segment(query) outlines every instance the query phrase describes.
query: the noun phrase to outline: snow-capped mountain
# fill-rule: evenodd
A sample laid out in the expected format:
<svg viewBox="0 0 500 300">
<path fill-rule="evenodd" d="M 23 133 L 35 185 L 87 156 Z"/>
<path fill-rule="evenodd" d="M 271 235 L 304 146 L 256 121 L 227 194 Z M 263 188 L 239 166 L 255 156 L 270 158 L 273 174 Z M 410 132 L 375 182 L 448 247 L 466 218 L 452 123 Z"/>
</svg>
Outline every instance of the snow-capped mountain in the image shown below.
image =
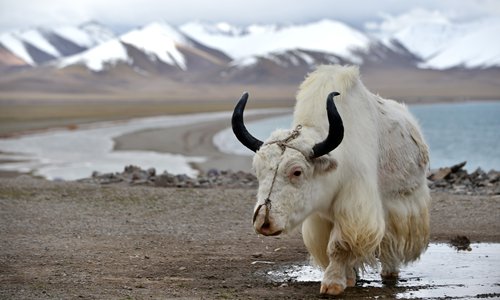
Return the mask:
<svg viewBox="0 0 500 300">
<path fill-rule="evenodd" d="M 305 65 L 309 68 L 321 62 L 338 62 L 361 63 L 359 52 L 369 47 L 370 39 L 362 33 L 342 23 L 329 20 L 324 20 L 304 25 L 288 26 L 266 25 L 254 25 L 242 28 L 233 26 L 227 23 L 207 24 L 196 22 L 188 23 L 176 29 L 164 22 L 156 22 L 129 32 L 113 40 L 71 57 L 62 59 L 57 66 L 64 67 L 76 64 L 86 65 L 90 69 L 97 72 L 104 70 L 106 66 L 111 66 L 121 62 L 134 66 L 134 58 L 127 54 L 131 47 L 145 54 L 150 61 L 175 67 L 184 71 L 188 69 L 186 58 L 186 52 L 205 58 L 224 69 L 249 68 L 263 61 L 283 67 Z"/>
<path fill-rule="evenodd" d="M 221 77 L 230 81 L 264 83 L 270 80 L 277 82 L 299 82 L 307 72 L 311 71 L 316 65 L 337 63 L 344 64 L 410 64 L 414 66 L 416 62 L 415 57 L 395 41 L 386 45 L 358 30 L 338 21 L 328 20 L 323 20 L 312 23 L 299 25 L 253 25 L 245 27 L 239 27 L 224 23 L 209 24 L 198 22 L 190 22 L 179 27 L 181 31 L 199 41 L 223 52 L 232 58 L 231 64 L 219 73 Z"/>
<path fill-rule="evenodd" d="M 75 27 L 34 28 L 0 34 L 0 66 L 46 65 L 62 69 L 74 66 L 82 66 L 94 72 L 112 70 L 117 66 L 126 66 L 138 74 L 178 74 L 173 77 L 184 80 L 186 76 L 210 80 L 216 78 L 228 80 L 246 80 L 250 78 L 264 82 L 269 78 L 296 79 L 319 64 L 330 63 L 357 64 L 369 66 L 441 69 L 462 68 L 480 69 L 500 66 L 500 40 L 496 38 L 500 30 L 500 19 L 484 19 L 473 22 L 457 23 L 438 13 L 416 10 L 400 16 L 390 17 L 379 23 L 373 24 L 364 32 L 334 20 L 322 20 L 306 24 L 234 26 L 228 23 L 214 23 L 192 22 L 176 27 L 164 22 L 155 22 L 117 36 L 103 26 L 94 22 Z"/>
<path fill-rule="evenodd" d="M 500 33 L 500 19 L 487 18 L 474 21 L 458 23 L 453 22 L 445 16 L 436 12 L 428 12 L 421 10 L 415 10 L 400 16 L 391 18 L 377 25 L 374 34 L 380 41 L 389 47 L 396 42 L 421 59 L 417 67 L 433 69 L 447 69 L 456 67 L 469 68 L 500 67 L 500 41 L 497 37 Z"/>
<path fill-rule="evenodd" d="M 363 33 L 343 23 L 331 20 L 322 20 L 317 22 L 301 25 L 278 26 L 274 25 L 256 25 L 240 28 L 224 23 L 219 23 L 214 25 L 197 22 L 193 22 L 182 25 L 179 29 L 185 34 L 202 43 L 225 53 L 234 60 L 233 65 L 241 61 L 241 66 L 248 66 L 250 62 L 257 62 L 259 58 L 272 57 L 289 51 L 302 50 L 307 51 L 322 52 L 343 58 L 352 62 L 359 62 L 359 57 L 353 51 L 365 49 L 370 45 L 370 39 Z M 292 58 L 291 64 L 295 63 Z"/>
<path fill-rule="evenodd" d="M 224 65 L 230 59 L 223 54 L 199 44 L 173 27 L 164 22 L 154 22 L 144 27 L 133 30 L 81 53 L 62 59 L 57 62 L 57 66 L 61 68 L 73 65 L 84 65 L 89 69 L 96 72 L 102 71 L 117 64 L 122 63 L 131 66 L 140 71 L 147 71 L 148 67 L 143 64 L 151 66 L 155 64 L 172 68 L 176 70 L 186 70 L 190 67 L 205 63 L 206 64 Z"/>
<path fill-rule="evenodd" d="M 79 65 L 77 64 L 85 65 L 89 69 L 97 72 L 103 70 L 107 66 L 113 66 L 120 62 L 131 62 L 128 55 L 126 48 L 120 40 L 115 38 L 100 44 L 84 52 L 68 57 L 57 62 L 58 67 L 63 68 L 72 65 Z"/>
<path fill-rule="evenodd" d="M 15 56 L 21 59 L 27 64 L 33 66 L 39 65 L 58 58 L 78 53 L 95 46 L 114 37 L 112 31 L 97 23 L 91 22 L 77 27 L 65 26 L 50 28 L 43 27 L 4 33 L 0 35 L 0 46 L 9 51 Z"/>
<path fill-rule="evenodd" d="M 143 28 L 131 31 L 123 36 L 119 39 L 124 43 L 131 45 L 147 54 L 151 59 L 156 60 L 156 59 L 164 63 L 178 67 L 184 70 L 186 69 L 186 59 L 177 47 L 192 47 L 192 43 L 181 33 L 172 27 L 165 23 L 153 23 Z"/>
<path fill-rule="evenodd" d="M 12 53 L 12 52 L 0 45 L 0 67 L 8 67 L 6 68 L 13 67 L 24 67 L 29 65 L 23 60 L 17 56 Z"/>
<path fill-rule="evenodd" d="M 421 67 L 435 69 L 446 69 L 459 66 L 471 69 L 474 68 L 500 67 L 500 40 L 497 35 L 500 35 L 500 20 L 485 20 L 474 24 L 470 24 L 467 28 L 463 26 L 454 26 L 457 31 L 461 31 L 461 34 L 449 39 L 440 51 L 429 57 L 419 66 Z"/>
</svg>

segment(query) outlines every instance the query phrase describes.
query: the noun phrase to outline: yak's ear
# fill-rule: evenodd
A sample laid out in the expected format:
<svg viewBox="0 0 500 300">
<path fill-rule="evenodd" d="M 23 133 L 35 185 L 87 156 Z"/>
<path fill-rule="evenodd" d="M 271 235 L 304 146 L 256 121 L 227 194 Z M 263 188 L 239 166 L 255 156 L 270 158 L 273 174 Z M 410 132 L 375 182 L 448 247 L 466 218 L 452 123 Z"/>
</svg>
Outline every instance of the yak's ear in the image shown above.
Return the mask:
<svg viewBox="0 0 500 300">
<path fill-rule="evenodd" d="M 337 168 L 337 162 L 334 158 L 329 155 L 323 155 L 323 156 L 313 159 L 314 169 L 314 175 L 320 175 L 333 171 Z"/>
</svg>

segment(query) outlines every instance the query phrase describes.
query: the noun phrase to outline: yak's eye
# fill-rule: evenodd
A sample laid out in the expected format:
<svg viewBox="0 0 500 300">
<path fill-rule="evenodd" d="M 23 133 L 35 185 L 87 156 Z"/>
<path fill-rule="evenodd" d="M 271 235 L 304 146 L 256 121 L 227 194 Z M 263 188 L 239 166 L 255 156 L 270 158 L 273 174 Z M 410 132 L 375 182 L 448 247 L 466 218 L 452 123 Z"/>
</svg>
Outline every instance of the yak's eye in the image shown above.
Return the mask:
<svg viewBox="0 0 500 300">
<path fill-rule="evenodd" d="M 297 166 L 296 166 L 292 168 L 289 173 L 289 177 L 292 178 L 297 178 L 301 176 L 303 171 L 301 167 Z"/>
</svg>

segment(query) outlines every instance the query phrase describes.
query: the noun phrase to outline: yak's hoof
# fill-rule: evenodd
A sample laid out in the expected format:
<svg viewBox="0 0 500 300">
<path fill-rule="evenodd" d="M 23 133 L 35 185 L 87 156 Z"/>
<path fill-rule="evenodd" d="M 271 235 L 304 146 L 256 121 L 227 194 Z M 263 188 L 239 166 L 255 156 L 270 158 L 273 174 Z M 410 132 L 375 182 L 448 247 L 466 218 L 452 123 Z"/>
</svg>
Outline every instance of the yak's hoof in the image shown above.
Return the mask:
<svg viewBox="0 0 500 300">
<path fill-rule="evenodd" d="M 346 281 L 346 286 L 349 287 L 354 287 L 356 284 L 356 278 L 347 278 Z"/>
<path fill-rule="evenodd" d="M 333 283 L 335 284 L 327 285 L 321 284 L 320 293 L 323 294 L 335 295 L 339 295 L 344 291 L 344 287 L 342 285 Z"/>
<path fill-rule="evenodd" d="M 385 280 L 395 280 L 399 278 L 399 272 L 382 272 L 381 275 L 382 279 Z"/>
</svg>

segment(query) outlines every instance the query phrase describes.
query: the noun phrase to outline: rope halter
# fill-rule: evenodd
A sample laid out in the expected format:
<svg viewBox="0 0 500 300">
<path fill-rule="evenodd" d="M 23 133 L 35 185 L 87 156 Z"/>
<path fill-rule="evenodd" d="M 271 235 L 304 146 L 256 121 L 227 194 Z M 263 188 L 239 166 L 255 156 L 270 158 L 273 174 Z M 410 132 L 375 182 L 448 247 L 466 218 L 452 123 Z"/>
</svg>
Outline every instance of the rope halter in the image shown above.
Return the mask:
<svg viewBox="0 0 500 300">
<path fill-rule="evenodd" d="M 254 224 L 261 207 L 264 206 L 266 208 L 263 226 L 267 224 L 268 225 L 270 224 L 269 217 L 269 212 L 271 208 L 271 201 L 270 197 L 275 183 L 279 167 L 279 166 L 283 159 L 283 155 L 287 147 L 298 151 L 303 154 L 301 150 L 288 144 L 291 141 L 297 138 L 300 134 L 300 130 L 302 129 L 302 125 L 299 124 L 290 134 L 289 136 L 281 140 L 272 141 L 268 143 L 266 143 L 267 145 L 276 144 L 281 148 L 281 154 L 280 159 L 276 167 L 267 198 L 265 199 L 264 203 L 259 205 L 256 210 L 253 217 L 253 222 Z M 306 158 L 308 156 L 304 155 Z"/>
</svg>

